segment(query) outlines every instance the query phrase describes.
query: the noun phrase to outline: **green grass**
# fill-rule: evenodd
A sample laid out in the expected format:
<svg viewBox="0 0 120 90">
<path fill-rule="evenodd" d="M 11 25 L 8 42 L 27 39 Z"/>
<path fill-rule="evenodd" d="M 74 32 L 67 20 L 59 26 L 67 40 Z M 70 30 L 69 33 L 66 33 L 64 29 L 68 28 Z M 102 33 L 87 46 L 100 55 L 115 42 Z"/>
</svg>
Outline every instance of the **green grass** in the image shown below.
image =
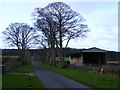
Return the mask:
<svg viewBox="0 0 120 90">
<path fill-rule="evenodd" d="M 119 64 L 119 61 L 107 61 L 107 64 Z"/>
<path fill-rule="evenodd" d="M 0 58 L 3 57 L 1 58 L 5 58 L 14 59 L 19 58 L 19 56 L 0 56 Z"/>
<path fill-rule="evenodd" d="M 2 57 L 11 58 L 18 58 L 20 56 L 4 56 Z"/>
<path fill-rule="evenodd" d="M 41 81 L 40 81 L 38 77 L 34 76 L 25 75 L 19 74 L 6 74 L 2 76 L 3 80 L 2 81 L 2 85 L 3 89 L 6 88 L 44 88 L 44 86 Z"/>
<path fill-rule="evenodd" d="M 98 88 L 96 89 L 105 88 L 118 88 L 118 77 L 117 76 L 109 75 L 103 75 L 91 72 L 88 72 L 74 69 L 70 68 L 64 69 L 62 69 L 58 67 L 54 67 L 47 64 L 43 64 L 42 66 L 47 69 L 50 70 L 54 71 L 63 75 L 67 77 L 77 81 L 81 83 L 85 84 L 93 88 Z M 120 77 L 119 78 L 120 80 Z"/>
<path fill-rule="evenodd" d="M 10 72 L 33 72 L 34 70 L 32 64 L 27 64 L 25 65 L 20 67 L 9 71 Z"/>
<path fill-rule="evenodd" d="M 5 63 L 11 62 L 12 63 L 19 62 L 19 59 L 18 61 L 19 56 L 0 56 L 0 58 L 4 64 Z"/>
<path fill-rule="evenodd" d="M 2 78 L 3 80 L 2 85 L 3 83 L 3 88 L 29 88 L 29 86 L 31 86 L 30 89 L 31 87 L 34 88 L 44 88 L 44 86 L 40 80 L 37 76 L 33 76 L 20 74 L 3 74 Z M 24 73 L 28 72 L 26 73 L 33 73 L 34 69 L 33 70 L 32 64 L 28 64 L 23 66 L 22 66 L 9 71 L 10 72 Z"/>
<path fill-rule="evenodd" d="M 2 90 L 2 74 L 0 74 L 0 90 Z"/>
</svg>

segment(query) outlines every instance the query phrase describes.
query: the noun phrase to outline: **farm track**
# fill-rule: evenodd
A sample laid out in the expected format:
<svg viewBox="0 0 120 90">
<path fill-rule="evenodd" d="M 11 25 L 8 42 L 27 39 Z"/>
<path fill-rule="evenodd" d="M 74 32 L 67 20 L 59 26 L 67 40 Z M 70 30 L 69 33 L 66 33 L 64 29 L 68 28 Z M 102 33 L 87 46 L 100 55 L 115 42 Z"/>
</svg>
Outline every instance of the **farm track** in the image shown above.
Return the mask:
<svg viewBox="0 0 120 90">
<path fill-rule="evenodd" d="M 32 62 L 33 66 L 35 70 L 35 72 L 40 79 L 42 81 L 46 88 L 85 88 L 91 90 L 93 89 L 87 86 L 77 82 L 73 80 L 67 78 L 61 75 L 51 71 L 49 71 L 45 69 L 44 69 L 39 65 L 33 61 Z"/>
</svg>

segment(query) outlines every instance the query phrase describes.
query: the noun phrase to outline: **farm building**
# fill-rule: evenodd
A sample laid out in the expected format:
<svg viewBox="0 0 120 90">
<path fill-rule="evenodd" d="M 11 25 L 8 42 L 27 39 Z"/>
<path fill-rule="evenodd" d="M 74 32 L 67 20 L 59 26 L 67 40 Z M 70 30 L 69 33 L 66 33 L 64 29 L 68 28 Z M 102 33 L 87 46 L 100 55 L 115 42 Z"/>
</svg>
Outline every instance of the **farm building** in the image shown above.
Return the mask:
<svg viewBox="0 0 120 90">
<path fill-rule="evenodd" d="M 82 60 L 81 56 L 82 57 L 81 55 L 83 54 L 79 53 L 73 53 L 75 54 L 71 54 L 69 57 L 71 65 L 72 64 L 76 63 L 74 62 L 79 62 L 83 63 Z"/>
<path fill-rule="evenodd" d="M 85 49 L 82 50 L 76 53 L 71 54 L 69 55 L 70 63 L 71 64 L 83 65 L 84 64 L 94 64 L 101 65 L 106 64 L 107 60 L 107 52 L 104 50 L 94 47 L 93 48 Z"/>
<path fill-rule="evenodd" d="M 97 64 L 101 65 L 106 64 L 107 60 L 107 52 L 104 50 L 94 47 L 83 51 L 82 50 L 82 54 L 84 62 L 85 63 L 89 64 L 89 63 L 93 64 Z"/>
</svg>

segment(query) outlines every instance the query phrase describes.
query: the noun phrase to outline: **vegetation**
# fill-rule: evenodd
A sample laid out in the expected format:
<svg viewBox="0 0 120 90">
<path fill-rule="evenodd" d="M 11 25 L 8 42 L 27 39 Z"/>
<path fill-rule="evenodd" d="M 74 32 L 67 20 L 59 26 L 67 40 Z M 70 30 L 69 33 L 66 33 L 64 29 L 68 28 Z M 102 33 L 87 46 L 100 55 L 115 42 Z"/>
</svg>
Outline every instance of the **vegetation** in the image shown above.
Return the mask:
<svg viewBox="0 0 120 90">
<path fill-rule="evenodd" d="M 1 59 L 3 64 L 5 63 L 12 62 L 19 62 L 19 58 L 18 60 L 19 56 L 0 56 Z"/>
<path fill-rule="evenodd" d="M 18 54 L 19 57 L 21 62 L 22 62 L 23 65 L 27 63 L 26 58 L 27 57 L 25 57 L 28 51 L 27 50 L 30 46 L 33 40 L 34 40 L 35 34 L 35 30 L 31 27 L 25 23 L 12 23 L 3 31 L 3 35 L 6 37 L 4 38 L 6 42 L 9 46 L 13 46 L 17 47 L 19 53 Z"/>
<path fill-rule="evenodd" d="M 4 58 L 15 59 L 19 58 L 19 56 L 0 56 L 1 57 L 4 59 Z"/>
<path fill-rule="evenodd" d="M 15 62 L 19 62 L 19 58 L 18 60 L 19 56 L 0 56 L 1 60 L 2 60 L 2 64 L 9 63 L 9 62 L 14 63 Z"/>
<path fill-rule="evenodd" d="M 62 69 L 58 67 L 51 66 L 47 64 L 43 64 L 42 66 L 47 69 L 50 70 L 54 71 L 63 75 L 67 77 L 77 81 L 81 83 L 85 84 L 93 88 L 101 89 L 104 88 L 118 88 L 118 78 L 117 76 L 109 75 L 99 74 L 91 72 L 81 71 L 83 70 L 78 70 L 70 68 Z M 120 80 L 120 77 L 119 78 Z"/>
<path fill-rule="evenodd" d="M 119 63 L 119 61 L 107 61 L 107 64 L 116 65 L 120 64 Z"/>
<path fill-rule="evenodd" d="M 2 87 L 2 74 L 0 74 L 0 90 Z"/>
<path fill-rule="evenodd" d="M 85 21 L 83 17 L 80 14 L 73 10 L 66 4 L 62 2 L 54 2 L 49 4 L 43 8 L 36 8 L 33 13 L 34 18 L 36 19 L 35 22 L 35 26 L 38 30 L 41 33 L 39 37 L 36 41 L 42 45 L 44 49 L 45 48 L 49 48 L 50 50 L 51 51 L 47 52 L 48 59 L 51 65 L 56 65 L 56 54 L 55 49 L 57 49 L 57 54 L 60 60 L 60 66 L 63 67 L 64 67 L 64 58 L 62 48 L 63 50 L 63 42 L 66 42 L 65 48 L 67 47 L 69 42 L 71 39 L 75 39 L 80 37 L 82 38 L 86 37 L 86 35 L 89 30 L 88 31 L 88 26 L 84 23 L 83 22 Z"/>
<path fill-rule="evenodd" d="M 3 60 L 2 64 L 5 64 L 5 66 L 9 72 L 33 72 L 32 64 L 28 64 L 31 59 L 31 57 L 30 59 L 31 53 L 29 51 L 30 46 L 31 48 L 31 44 L 38 44 L 42 45 L 45 51 L 45 53 L 42 52 L 41 57 L 45 58 L 40 60 L 46 60 L 45 56 L 50 63 L 52 65 L 56 65 L 56 56 L 60 57 L 59 58 L 60 64 L 61 67 L 65 67 L 65 60 L 67 63 L 68 59 L 69 58 L 65 58 L 67 51 L 62 49 L 64 48 L 66 49 L 70 40 L 80 38 L 78 37 L 84 38 L 89 30 L 87 24 L 84 23 L 84 19 L 80 14 L 75 11 L 74 11 L 66 4 L 62 2 L 53 2 L 42 8 L 36 8 L 32 14 L 33 14 L 35 20 L 34 25 L 36 26 L 32 27 L 25 23 L 10 23 L 10 24 L 3 32 L 4 37 L 5 35 L 5 41 L 11 46 L 16 46 L 17 48 L 17 53 L 15 50 L 11 51 L 4 50 L 2 54 L 7 56 L 3 56 Z M 101 75 L 93 73 L 81 71 L 77 71 L 70 68 L 66 69 L 61 69 L 57 67 L 53 67 L 46 64 L 47 65 L 42 65 L 46 68 L 62 74 L 68 77 L 78 81 L 86 84 L 95 88 L 101 88 L 103 87 L 108 88 L 112 88 L 117 87 L 117 78 L 116 76 L 106 75 Z M 9 82 L 11 86 L 12 79 L 13 79 L 13 83 L 15 83 L 20 80 L 22 80 L 21 76 L 17 75 L 14 77 L 11 75 L 3 75 L 3 79 L 4 78 L 8 78 L 8 82 L 7 84 L 7 79 L 4 81 L 6 87 L 7 86 Z M 116 57 L 116 61 L 119 55 L 115 52 L 112 52 L 111 55 L 108 51 L 108 59 L 114 60 Z M 62 44 L 66 42 L 66 46 Z M 24 65 L 25 66 L 21 66 L 21 63 Z M 24 76 L 23 77 L 28 77 L 26 76 L 22 75 Z M 38 55 L 40 55 L 39 52 Z M 113 57 L 115 57 L 114 58 L 110 58 Z M 116 64 L 115 61 L 114 64 Z M 112 62 L 107 62 L 110 63 Z M 23 79 L 24 82 L 24 78 Z"/>
<path fill-rule="evenodd" d="M 38 77 L 34 76 L 19 74 L 3 74 L 2 78 L 3 80 L 2 85 L 3 83 L 3 89 L 6 88 L 44 88 L 44 86 Z M 17 68 L 15 68 L 11 70 L 9 70 L 9 72 L 24 73 L 32 73 L 34 71 L 32 65 L 33 64 L 27 64 L 25 65 L 23 67 L 23 65 Z"/>
<path fill-rule="evenodd" d="M 35 76 L 26 75 L 18 74 L 6 74 L 2 76 L 3 81 L 2 79 L 2 85 L 3 89 L 6 88 L 44 88 L 44 86 L 40 80 L 38 80 L 40 79 Z"/>
<path fill-rule="evenodd" d="M 71 39 L 75 39 L 80 37 L 82 38 L 86 37 L 87 32 L 89 31 L 88 28 L 87 24 L 84 23 L 85 19 L 78 13 L 77 12 L 72 10 L 68 5 L 62 2 L 54 2 L 49 4 L 43 8 L 35 8 L 34 12 L 32 13 L 34 17 L 35 21 L 34 23 L 34 27 L 32 27 L 25 23 L 18 23 L 20 22 L 10 23 L 9 25 L 3 32 L 5 42 L 10 46 L 12 47 L 16 47 L 18 51 L 17 51 L 19 58 L 23 65 L 27 64 L 28 63 L 26 60 L 26 53 L 29 54 L 28 51 L 29 48 L 34 44 L 38 45 L 39 44 L 43 46 L 44 49 L 48 48 L 51 50 L 47 53 L 47 57 L 51 64 L 51 65 L 55 65 L 56 54 L 55 50 L 57 47 L 57 52 L 60 59 L 60 63 L 61 67 L 64 67 L 64 58 L 62 48 L 63 50 L 63 42 L 66 42 L 65 48 L 67 47 L 69 42 Z"/>
<path fill-rule="evenodd" d="M 23 65 L 22 64 L 19 60 L 19 58 L 18 60 L 19 56 L 1 56 L 2 58 L 2 64 L 6 66 L 4 68 L 6 73 L 8 71 L 19 67 Z"/>
<path fill-rule="evenodd" d="M 16 68 L 12 70 L 8 71 L 11 72 L 26 72 L 27 73 L 35 71 L 34 70 L 32 65 L 31 64 L 27 64 L 18 68 Z"/>
<path fill-rule="evenodd" d="M 4 57 L 8 58 L 7 57 L 13 58 L 12 57 L 14 58 L 15 56 L 17 59 L 18 55 L 18 50 L 16 49 L 2 49 L 2 56 L 0 56 L 0 57 L 4 58 Z M 117 55 L 120 56 L 120 55 L 118 55 L 120 53 L 118 52 L 113 51 L 115 52 L 111 51 L 109 51 L 108 54 L 108 63 L 110 63 L 114 61 L 117 63 L 118 62 L 118 58 L 120 57 L 116 58 L 117 56 Z M 40 57 L 40 59 L 44 58 L 44 60 L 46 55 L 45 51 L 47 50 L 43 49 L 30 49 L 29 52 L 32 53 L 38 54 Z M 80 49 L 67 48 L 63 48 L 63 52 L 67 53 L 66 54 L 66 55 L 71 54 L 77 52 L 79 52 Z M 48 50 L 47 51 L 48 53 Z"/>
</svg>

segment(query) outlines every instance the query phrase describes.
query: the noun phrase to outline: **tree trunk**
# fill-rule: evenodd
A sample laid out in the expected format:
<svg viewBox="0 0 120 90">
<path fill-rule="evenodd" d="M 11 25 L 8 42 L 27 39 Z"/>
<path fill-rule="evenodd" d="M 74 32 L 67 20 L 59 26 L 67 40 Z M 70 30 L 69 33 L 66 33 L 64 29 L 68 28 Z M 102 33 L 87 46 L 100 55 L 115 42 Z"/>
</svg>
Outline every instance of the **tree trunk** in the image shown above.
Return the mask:
<svg viewBox="0 0 120 90">
<path fill-rule="evenodd" d="M 20 54 L 20 61 L 22 62 L 22 66 L 23 65 L 27 64 L 27 62 L 25 58 L 25 50 L 23 49 L 21 50 L 19 51 L 21 51 Z"/>
<path fill-rule="evenodd" d="M 60 62 L 60 66 L 61 68 L 65 68 L 65 66 L 64 61 L 62 48 L 61 47 L 59 52 Z"/>
<path fill-rule="evenodd" d="M 50 64 L 54 66 L 56 65 L 56 59 L 55 48 L 51 48 L 51 53 Z"/>
<path fill-rule="evenodd" d="M 22 64 L 23 66 L 24 64 L 24 63 L 23 60 L 24 62 L 23 57 L 24 57 L 23 52 L 20 48 L 18 48 L 19 56 L 19 60 Z"/>
<path fill-rule="evenodd" d="M 46 49 L 46 56 L 47 56 L 45 61 L 47 64 L 50 60 L 50 49 Z"/>
<path fill-rule="evenodd" d="M 64 63 L 63 54 L 62 47 L 63 49 L 62 41 L 63 43 L 62 38 L 63 38 L 62 33 L 62 18 L 60 13 L 59 24 L 60 24 L 59 27 L 60 40 L 60 49 L 59 53 L 60 61 L 60 67 L 63 68 L 65 67 Z"/>
<path fill-rule="evenodd" d="M 24 59 L 26 64 L 27 63 L 31 63 L 31 56 L 29 51 L 27 50 L 25 50 Z"/>
</svg>

